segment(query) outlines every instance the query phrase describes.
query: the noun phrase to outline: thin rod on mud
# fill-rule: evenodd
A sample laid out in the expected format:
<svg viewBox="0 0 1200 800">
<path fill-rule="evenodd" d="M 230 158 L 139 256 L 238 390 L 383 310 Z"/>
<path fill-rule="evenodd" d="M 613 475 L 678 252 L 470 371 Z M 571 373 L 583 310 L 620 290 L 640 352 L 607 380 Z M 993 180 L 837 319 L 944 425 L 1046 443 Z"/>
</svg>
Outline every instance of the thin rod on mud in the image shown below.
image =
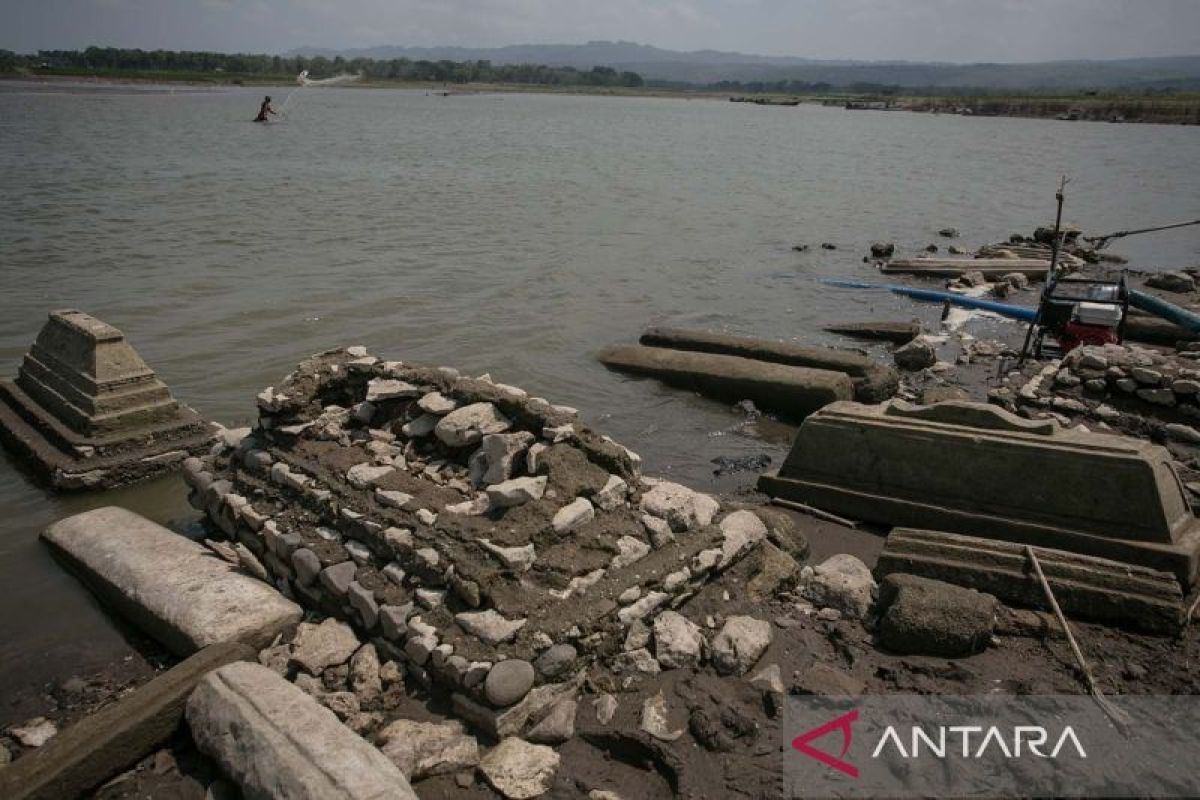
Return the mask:
<svg viewBox="0 0 1200 800">
<path fill-rule="evenodd" d="M 792 509 L 807 514 L 816 518 L 831 522 L 852 528 L 857 528 L 858 524 L 856 521 L 850 520 L 820 509 L 795 501 L 778 498 L 772 498 L 770 502 L 775 505 Z"/>
<path fill-rule="evenodd" d="M 1089 692 L 1105 714 L 1123 735 L 1128 735 L 1130 720 L 1123 710 L 1116 707 L 1103 695 L 1058 603 L 1056 598 L 1044 574 L 1035 552 L 1031 546 L 1026 545 L 1024 550 L 1031 563 L 1048 602 L 1064 633 L 1085 679 Z"/>
</svg>

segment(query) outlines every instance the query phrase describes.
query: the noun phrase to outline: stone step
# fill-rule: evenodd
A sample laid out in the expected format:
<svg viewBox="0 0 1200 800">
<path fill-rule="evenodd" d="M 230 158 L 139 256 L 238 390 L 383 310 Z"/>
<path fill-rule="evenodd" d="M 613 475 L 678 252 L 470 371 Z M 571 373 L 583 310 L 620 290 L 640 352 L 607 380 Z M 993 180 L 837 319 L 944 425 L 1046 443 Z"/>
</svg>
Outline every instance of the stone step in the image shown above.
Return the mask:
<svg viewBox="0 0 1200 800">
<path fill-rule="evenodd" d="M 1106 559 L 1037 547 L 1036 556 L 1060 606 L 1067 615 L 1158 634 L 1174 634 L 1181 630 L 1185 612 L 1183 593 L 1174 575 Z M 878 579 L 892 573 L 909 573 L 969 587 L 994 595 L 1008 604 L 1044 609 L 1049 606 L 1023 545 L 937 531 L 897 528 L 890 533 L 874 570 Z"/>
<path fill-rule="evenodd" d="M 798 432 L 789 455 L 776 474 L 760 477 L 759 488 L 768 494 L 872 523 L 963 533 L 1108 558 L 1174 573 L 1185 587 L 1191 587 L 1200 561 L 1200 530 L 1166 448 L 1139 439 L 1058 428 L 1045 422 L 1033 422 L 986 404 L 955 400 L 919 407 L 895 399 L 877 407 L 844 402 L 828 406 L 807 419 Z"/>
<path fill-rule="evenodd" d="M 49 391 L 87 415 L 117 412 L 171 399 L 170 391 L 151 372 L 143 377 L 113 385 L 96 386 L 94 382 L 88 381 L 91 385 L 80 387 L 77 380 L 50 369 L 36 357 L 36 349 L 25 356 L 20 368 L 18 381 L 32 395 L 38 395 L 38 387 Z"/>
<path fill-rule="evenodd" d="M 87 402 L 81 407 L 62 395 L 49 385 L 34 378 L 23 370 L 16 381 L 25 394 L 72 430 L 87 436 L 100 436 L 121 433 L 172 419 L 178 413 L 178 405 L 164 386 L 162 392 L 148 392 L 137 397 L 123 398 L 131 404 L 124 408 L 117 406 Z"/>
</svg>

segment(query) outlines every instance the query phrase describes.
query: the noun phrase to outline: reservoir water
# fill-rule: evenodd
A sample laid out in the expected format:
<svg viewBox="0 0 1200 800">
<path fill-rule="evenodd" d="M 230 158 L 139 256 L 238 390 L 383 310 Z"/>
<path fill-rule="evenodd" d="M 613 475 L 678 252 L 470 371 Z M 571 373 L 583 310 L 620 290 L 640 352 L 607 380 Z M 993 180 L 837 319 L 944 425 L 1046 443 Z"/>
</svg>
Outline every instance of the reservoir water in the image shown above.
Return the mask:
<svg viewBox="0 0 1200 800">
<path fill-rule="evenodd" d="M 0 87 L 0 374 L 10 376 L 51 308 L 78 307 L 120 328 L 181 400 L 224 425 L 250 424 L 256 395 L 312 351 L 359 343 L 388 358 L 457 366 L 579 408 L 586 421 L 643 454 L 647 471 L 718 491 L 749 482 L 753 475 L 714 479 L 712 457 L 784 453 L 790 429 L 763 425 L 753 437 L 737 428 L 742 416 L 724 405 L 605 371 L 592 356 L 605 343 L 632 342 L 649 323 L 704 327 L 810 343 L 846 345 L 820 327 L 841 320 L 936 318 L 939 311 L 895 296 L 830 288 L 820 278 L 877 278 L 862 258 L 871 240 L 895 240 L 899 251 L 916 252 L 948 225 L 960 229 L 965 246 L 996 241 L 1051 221 L 1059 174 L 1071 176 L 1065 218 L 1095 233 L 1200 218 L 1200 130 L 1195 128 L 851 111 L 807 105 L 784 109 L 706 100 L 504 94 L 431 97 L 420 91 L 311 88 L 296 90 L 278 124 L 251 124 L 263 91 L 77 86 L 1 82 Z M 0 459 L 0 726 L 20 716 L 24 697 L 49 681 L 97 669 L 127 650 L 122 638 L 81 588 L 50 559 L 35 537 L 48 522 L 91 506 L 120 503 L 181 530 L 197 523 L 178 478 L 99 495 L 52 497 L 6 456 Z M 1194 228 L 1126 240 L 1114 248 L 1138 267 L 1161 269 L 1200 266 L 1200 237 Z M 292 87 L 269 89 L 278 108 Z"/>
</svg>

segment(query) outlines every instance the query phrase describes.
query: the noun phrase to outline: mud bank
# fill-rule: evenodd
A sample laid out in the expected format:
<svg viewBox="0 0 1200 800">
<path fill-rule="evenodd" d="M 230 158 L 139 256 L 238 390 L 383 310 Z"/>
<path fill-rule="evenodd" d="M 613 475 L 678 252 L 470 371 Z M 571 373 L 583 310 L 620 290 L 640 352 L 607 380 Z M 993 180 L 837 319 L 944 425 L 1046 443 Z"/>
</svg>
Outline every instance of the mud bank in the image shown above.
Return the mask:
<svg viewBox="0 0 1200 800">
<path fill-rule="evenodd" d="M 719 792 L 781 797 L 786 740 L 779 715 L 783 699 L 791 694 L 1082 692 L 1069 647 L 1051 616 L 992 602 L 974 650 L 951 657 L 898 647 L 880 625 L 890 602 L 869 572 L 883 537 L 768 506 L 753 492 L 721 500 L 643 476 L 633 453 L 578 424 L 571 411 L 491 381 L 384 361 L 353 349 L 317 355 L 259 397 L 260 421 L 254 429 L 229 433 L 210 456 L 187 465 L 194 502 L 211 517 L 211 550 L 293 597 L 310 611 L 305 623 L 259 653 L 259 661 L 331 710 L 344 725 L 379 748 L 412 781 L 418 796 L 554 796 L 703 797 Z M 1190 629 L 1178 638 L 1143 636 L 1085 623 L 1072 625 L 1107 692 L 1189 692 L 1196 686 L 1187 664 L 1198 644 Z M 966 350 L 992 368 L 1002 348 L 976 344 Z M 901 393 L 915 392 L 911 373 Z"/>
</svg>

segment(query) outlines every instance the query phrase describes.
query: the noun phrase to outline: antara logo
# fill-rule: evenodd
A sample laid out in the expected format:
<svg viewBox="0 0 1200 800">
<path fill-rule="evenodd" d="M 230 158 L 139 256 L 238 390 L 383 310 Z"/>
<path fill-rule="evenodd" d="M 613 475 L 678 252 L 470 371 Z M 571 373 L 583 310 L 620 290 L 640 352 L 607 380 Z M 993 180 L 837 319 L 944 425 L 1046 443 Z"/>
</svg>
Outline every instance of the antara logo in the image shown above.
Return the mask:
<svg viewBox="0 0 1200 800">
<path fill-rule="evenodd" d="M 860 777 L 858 768 L 844 759 L 852 744 L 853 736 L 853 723 L 859 719 L 859 713 L 856 709 L 796 737 L 792 742 L 792 747 L 802 753 L 828 766 L 854 778 Z M 842 735 L 842 747 L 838 757 L 812 747 L 809 743 L 834 731 L 840 731 Z"/>
<path fill-rule="evenodd" d="M 905 737 L 896 726 L 888 725 L 872 749 L 870 758 L 877 759 L 891 752 L 906 760 L 927 756 L 942 759 L 960 755 L 965 759 L 980 759 L 992 751 L 1009 758 L 1033 757 L 1056 759 L 1066 748 L 1085 760 L 1088 754 L 1071 726 L 1067 726 L 1055 737 L 1043 726 L 1016 726 L 1008 730 L 997 726 L 964 725 L 938 726 L 928 729 L 918 726 L 910 726 Z M 853 778 L 859 778 L 860 770 L 846 758 L 853 743 L 855 722 L 859 720 L 859 711 L 855 709 L 797 736 L 791 743 L 792 748 L 829 767 Z M 840 752 L 836 755 L 813 746 L 812 742 L 835 732 L 842 734 Z"/>
</svg>

